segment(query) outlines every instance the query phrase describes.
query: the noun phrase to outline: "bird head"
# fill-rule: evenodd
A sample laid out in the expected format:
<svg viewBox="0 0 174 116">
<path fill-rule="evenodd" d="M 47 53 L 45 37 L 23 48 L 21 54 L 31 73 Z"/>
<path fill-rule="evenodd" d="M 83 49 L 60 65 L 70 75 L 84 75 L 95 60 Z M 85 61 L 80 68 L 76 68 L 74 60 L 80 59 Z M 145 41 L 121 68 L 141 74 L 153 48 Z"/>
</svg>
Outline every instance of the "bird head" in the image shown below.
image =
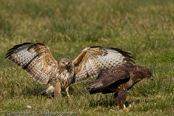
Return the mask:
<svg viewBox="0 0 174 116">
<path fill-rule="evenodd" d="M 70 68 L 71 64 L 71 63 L 70 59 L 66 58 L 62 58 L 59 62 L 59 64 L 62 68 L 63 67 L 67 69 Z"/>
<path fill-rule="evenodd" d="M 143 66 L 144 70 L 143 72 L 144 74 L 144 78 L 148 78 L 153 81 L 153 80 L 152 76 L 153 77 L 152 73 L 148 68 L 144 67 Z"/>
</svg>

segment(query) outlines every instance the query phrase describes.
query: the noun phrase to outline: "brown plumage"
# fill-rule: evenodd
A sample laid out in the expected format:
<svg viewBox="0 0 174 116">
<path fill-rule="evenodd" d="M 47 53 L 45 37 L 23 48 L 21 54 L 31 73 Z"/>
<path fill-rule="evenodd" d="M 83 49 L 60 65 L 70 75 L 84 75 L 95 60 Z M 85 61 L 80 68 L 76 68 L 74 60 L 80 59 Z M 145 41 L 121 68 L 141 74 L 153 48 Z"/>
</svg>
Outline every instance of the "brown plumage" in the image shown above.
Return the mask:
<svg viewBox="0 0 174 116">
<path fill-rule="evenodd" d="M 125 109 L 125 103 L 127 91 L 128 90 L 134 86 L 134 84 L 135 84 L 144 78 L 148 78 L 152 79 L 152 75 L 151 71 L 147 68 L 142 66 L 130 65 L 123 65 L 123 66 L 111 68 L 105 71 L 102 71 L 95 80 L 94 80 L 90 82 L 86 83 L 88 89 L 90 93 L 91 94 L 95 93 L 99 93 L 100 92 L 104 94 L 108 93 L 112 93 L 115 92 L 114 97 L 116 104 L 117 102 L 118 107 L 124 107 Z"/>
<path fill-rule="evenodd" d="M 131 55 L 130 53 L 120 50 L 122 49 L 114 48 L 103 48 L 99 46 L 89 47 L 85 48 L 72 62 L 67 58 L 62 58 L 61 60 L 57 61 L 54 59 L 48 47 L 41 43 L 25 43 L 17 45 L 10 49 L 6 55 L 6 57 L 21 67 L 35 80 L 41 83 L 42 84 L 49 84 L 49 86 L 46 90 L 42 91 L 48 94 L 54 93 L 55 97 L 56 96 L 60 94 L 62 90 L 64 90 L 68 91 L 69 86 L 73 83 L 78 83 L 83 81 L 89 78 L 96 77 L 103 70 L 113 67 L 119 66 L 125 64 L 132 64 L 134 63 L 134 59 Z M 67 93 L 69 96 L 68 92 Z"/>
</svg>

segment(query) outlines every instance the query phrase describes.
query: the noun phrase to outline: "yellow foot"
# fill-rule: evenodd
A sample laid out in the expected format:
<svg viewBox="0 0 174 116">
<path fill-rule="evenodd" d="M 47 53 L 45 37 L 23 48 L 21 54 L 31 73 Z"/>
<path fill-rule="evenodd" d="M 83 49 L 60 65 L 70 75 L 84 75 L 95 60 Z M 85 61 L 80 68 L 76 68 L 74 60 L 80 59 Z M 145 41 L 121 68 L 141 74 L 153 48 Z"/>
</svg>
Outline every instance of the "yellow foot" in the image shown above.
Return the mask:
<svg viewBox="0 0 174 116">
<path fill-rule="evenodd" d="M 123 107 L 123 111 L 125 112 L 129 112 L 129 110 L 130 109 L 126 108 L 125 104 Z"/>
<path fill-rule="evenodd" d="M 123 110 L 127 108 L 125 107 L 127 106 L 123 105 Z M 121 108 L 119 107 L 121 106 L 117 105 L 117 109 Z"/>
<path fill-rule="evenodd" d="M 123 109 L 126 109 L 126 107 L 124 103 Z"/>
</svg>

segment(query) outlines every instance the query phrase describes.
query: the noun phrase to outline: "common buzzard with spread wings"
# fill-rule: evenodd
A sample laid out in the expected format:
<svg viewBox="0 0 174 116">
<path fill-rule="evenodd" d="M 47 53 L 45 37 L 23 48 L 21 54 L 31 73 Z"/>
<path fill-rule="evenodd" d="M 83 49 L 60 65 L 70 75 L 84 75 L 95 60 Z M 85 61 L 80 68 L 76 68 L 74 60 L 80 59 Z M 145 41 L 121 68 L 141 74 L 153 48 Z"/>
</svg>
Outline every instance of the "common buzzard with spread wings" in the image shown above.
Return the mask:
<svg viewBox="0 0 174 116">
<path fill-rule="evenodd" d="M 42 84 L 48 84 L 49 86 L 47 90 L 46 88 L 46 92 L 47 94 L 52 93 L 54 93 L 54 96 L 60 95 L 62 90 L 66 90 L 68 96 L 69 96 L 68 91 L 69 86 L 73 83 L 78 83 L 88 79 L 89 78 L 96 77 L 103 70 L 113 67 L 119 66 L 125 64 L 132 64 L 134 63 L 134 59 L 131 55 L 130 53 L 120 50 L 122 49 L 112 48 L 105 48 L 98 46 L 85 48 L 72 62 L 67 58 L 63 58 L 58 61 L 55 60 L 52 55 L 48 47 L 41 43 L 25 43 L 14 46 L 13 48 L 9 49 L 7 55 L 6 53 L 6 57 L 15 63 L 23 69 L 35 80 Z"/>
<path fill-rule="evenodd" d="M 97 93 L 101 92 L 101 93 L 105 94 L 107 93 L 111 93 L 115 92 L 114 96 L 115 102 L 116 102 L 118 107 L 124 107 L 125 109 L 125 103 L 127 91 L 128 90 L 134 86 L 134 84 L 135 84 L 144 78 L 150 78 L 152 81 L 152 75 L 151 71 L 147 68 L 142 66 L 130 65 L 121 65 L 123 66 L 111 68 L 105 71 L 102 71 L 95 80 L 94 80 L 90 82 L 86 83 L 87 89 L 89 90 L 90 94 Z"/>
</svg>

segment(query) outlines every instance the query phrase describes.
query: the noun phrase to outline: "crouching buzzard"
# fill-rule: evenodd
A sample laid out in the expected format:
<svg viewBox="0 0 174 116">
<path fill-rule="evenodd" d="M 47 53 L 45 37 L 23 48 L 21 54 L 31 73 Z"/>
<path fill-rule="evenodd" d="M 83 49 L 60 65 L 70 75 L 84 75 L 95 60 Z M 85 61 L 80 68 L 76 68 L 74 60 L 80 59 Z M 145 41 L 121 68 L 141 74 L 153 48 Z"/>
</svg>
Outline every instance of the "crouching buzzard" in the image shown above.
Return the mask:
<svg viewBox="0 0 174 116">
<path fill-rule="evenodd" d="M 90 94 L 97 93 L 101 92 L 101 93 L 105 94 L 107 93 L 111 93 L 115 92 L 114 97 L 116 104 L 117 102 L 117 107 L 124 107 L 125 109 L 125 103 L 127 91 L 128 90 L 134 86 L 134 84 L 135 84 L 144 78 L 148 78 L 152 79 L 152 75 L 151 71 L 147 68 L 142 66 L 130 65 L 125 65 L 123 66 L 112 68 L 108 70 L 101 72 L 96 79 L 90 82 L 86 83 L 87 87 L 87 89 L 89 89 Z"/>
<path fill-rule="evenodd" d="M 47 94 L 55 93 L 54 94 L 54 96 L 60 95 L 62 90 L 66 90 L 68 96 L 69 96 L 68 89 L 71 84 L 81 82 L 89 78 L 96 77 L 102 70 L 118 66 L 125 64 L 130 64 L 134 63 L 134 59 L 131 55 L 130 53 L 120 50 L 122 49 L 112 48 L 103 48 L 99 46 L 85 48 L 72 62 L 67 58 L 63 58 L 58 61 L 55 60 L 52 55 L 48 47 L 41 43 L 24 43 L 14 46 L 13 48 L 9 49 L 7 55 L 6 53 L 6 57 L 15 63 L 23 69 L 35 80 L 42 84 L 47 84 L 50 86 L 45 90 Z"/>
</svg>

